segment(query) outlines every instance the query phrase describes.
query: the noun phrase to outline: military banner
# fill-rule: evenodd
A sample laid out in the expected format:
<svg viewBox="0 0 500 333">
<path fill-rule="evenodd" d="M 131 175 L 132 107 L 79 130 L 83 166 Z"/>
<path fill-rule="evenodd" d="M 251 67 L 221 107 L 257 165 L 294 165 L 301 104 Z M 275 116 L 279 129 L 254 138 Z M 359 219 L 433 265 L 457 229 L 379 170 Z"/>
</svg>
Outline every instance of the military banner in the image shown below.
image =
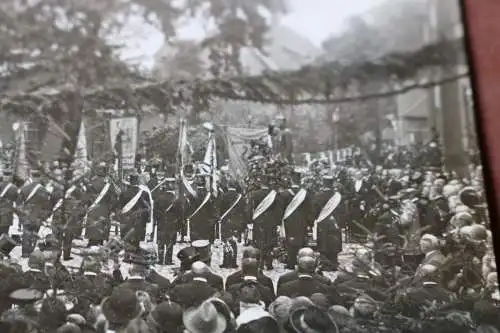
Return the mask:
<svg viewBox="0 0 500 333">
<path fill-rule="evenodd" d="M 110 120 L 110 133 L 111 145 L 116 150 L 121 148 L 122 166 L 123 170 L 130 170 L 134 169 L 137 149 L 138 135 L 138 119 L 135 117 L 126 117 L 124 118 L 116 118 Z M 119 146 L 121 142 L 121 147 L 116 147 L 117 143 Z"/>
</svg>

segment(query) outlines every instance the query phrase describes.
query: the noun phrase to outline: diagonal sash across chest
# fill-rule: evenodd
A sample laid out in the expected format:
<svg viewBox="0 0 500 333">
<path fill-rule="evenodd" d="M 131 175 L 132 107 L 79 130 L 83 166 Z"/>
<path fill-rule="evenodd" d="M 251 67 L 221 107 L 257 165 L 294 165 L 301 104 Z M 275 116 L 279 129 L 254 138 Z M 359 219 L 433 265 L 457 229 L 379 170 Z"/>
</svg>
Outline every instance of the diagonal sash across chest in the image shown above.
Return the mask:
<svg viewBox="0 0 500 333">
<path fill-rule="evenodd" d="M 328 218 L 338 206 L 341 200 L 341 195 L 339 192 L 335 192 L 333 195 L 327 202 L 320 212 L 314 223 L 312 234 L 314 240 L 317 240 L 317 228 L 318 224 Z"/>
<path fill-rule="evenodd" d="M 219 221 L 223 221 L 224 219 L 240 201 L 242 197 L 242 194 L 238 194 L 237 198 L 236 199 L 229 209 L 224 212 L 222 216 L 219 219 Z"/>
<path fill-rule="evenodd" d="M 29 194 L 24 202 L 24 204 L 27 204 L 35 195 L 43 186 L 40 184 L 36 184 Z"/>
<path fill-rule="evenodd" d="M 276 198 L 277 194 L 276 190 L 271 190 L 266 196 L 259 204 L 254 211 L 252 219 L 255 221 L 258 218 L 269 209 L 274 202 Z"/>
<path fill-rule="evenodd" d="M 304 189 L 300 189 L 294 196 L 292 200 L 287 206 L 284 213 L 283 220 L 285 220 L 293 214 L 301 205 L 304 201 L 306 197 L 308 191 Z"/>
<path fill-rule="evenodd" d="M 8 183 L 3 190 L 0 195 L 0 198 L 3 198 L 6 194 L 11 187 L 12 189 L 13 184 L 12 183 Z"/>
<path fill-rule="evenodd" d="M 103 187 L 97 197 L 94 201 L 90 206 L 89 208 L 89 212 L 93 210 L 102 200 L 105 196 L 109 190 L 111 186 L 110 182 L 106 182 L 105 186 Z"/>
</svg>

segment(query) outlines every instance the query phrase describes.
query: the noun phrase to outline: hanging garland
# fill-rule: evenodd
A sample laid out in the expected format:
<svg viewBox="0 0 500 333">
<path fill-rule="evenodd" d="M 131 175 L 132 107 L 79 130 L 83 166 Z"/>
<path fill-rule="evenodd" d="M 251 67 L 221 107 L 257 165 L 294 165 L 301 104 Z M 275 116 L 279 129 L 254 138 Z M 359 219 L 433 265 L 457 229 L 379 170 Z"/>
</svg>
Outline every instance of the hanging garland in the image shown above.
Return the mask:
<svg viewBox="0 0 500 333">
<path fill-rule="evenodd" d="M 463 63 L 463 40 L 445 40 L 424 47 L 414 52 L 393 53 L 376 60 L 346 65 L 338 62 L 329 62 L 319 66 L 309 65 L 294 71 L 282 72 L 270 71 L 258 76 L 243 76 L 228 78 L 219 78 L 206 80 L 150 82 L 134 85 L 127 85 L 111 87 L 101 87 L 81 92 L 87 110 L 94 110 L 100 108 L 121 108 L 125 105 L 140 108 L 153 105 L 162 112 L 172 112 L 179 107 L 188 106 L 198 110 L 208 109 L 212 98 L 279 104 L 303 104 L 345 102 L 367 98 L 358 95 L 359 87 L 375 81 L 386 83 L 391 90 L 372 94 L 369 98 L 376 98 L 404 92 L 415 88 L 428 87 L 467 76 L 467 73 L 443 75 L 436 68 L 445 69 Z M 33 111 L 52 106 L 59 100 L 64 99 L 76 91 L 75 87 L 60 87 L 40 90 L 28 93 L 7 93 L 0 97 L 0 106 L 4 110 L 15 110 L 21 108 Z"/>
</svg>

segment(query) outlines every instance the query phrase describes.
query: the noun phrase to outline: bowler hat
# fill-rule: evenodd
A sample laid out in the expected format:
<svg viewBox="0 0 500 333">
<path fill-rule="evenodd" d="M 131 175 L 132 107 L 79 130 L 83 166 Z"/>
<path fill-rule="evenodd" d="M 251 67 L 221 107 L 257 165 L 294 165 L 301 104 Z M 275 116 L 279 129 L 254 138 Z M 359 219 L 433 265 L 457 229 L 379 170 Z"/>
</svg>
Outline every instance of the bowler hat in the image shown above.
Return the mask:
<svg viewBox="0 0 500 333">
<path fill-rule="evenodd" d="M 289 322 L 292 329 L 297 333 L 331 332 L 339 332 L 338 328 L 336 324 L 328 314 L 327 312 L 317 307 L 313 306 L 313 307 L 302 308 L 298 309 L 291 313 Z"/>
<path fill-rule="evenodd" d="M 141 306 L 135 292 L 128 288 L 122 287 L 118 287 L 113 290 L 111 295 L 103 300 L 101 307 L 102 307 L 102 311 L 108 321 L 113 324 L 125 324 L 141 315 Z"/>
</svg>

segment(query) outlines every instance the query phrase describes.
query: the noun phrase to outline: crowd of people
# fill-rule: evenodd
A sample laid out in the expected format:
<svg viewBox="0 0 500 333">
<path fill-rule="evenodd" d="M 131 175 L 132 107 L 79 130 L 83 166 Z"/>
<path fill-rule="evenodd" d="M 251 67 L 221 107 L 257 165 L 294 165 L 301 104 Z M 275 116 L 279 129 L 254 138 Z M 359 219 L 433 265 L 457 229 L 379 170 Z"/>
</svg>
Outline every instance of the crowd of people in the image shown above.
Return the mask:
<svg viewBox="0 0 500 333">
<path fill-rule="evenodd" d="M 158 161 L 139 161 L 137 169 L 125 182 L 118 180 L 105 163 L 96 163 L 90 175 L 71 177 L 63 163 L 54 165 L 50 171 L 32 171 L 30 180 L 21 180 L 4 171 L 0 194 L 0 249 L 2 253 L 0 294 L 1 332 L 189 332 L 193 333 L 254 332 L 496 332 L 500 327 L 496 314 L 498 310 L 498 283 L 481 168 L 471 167 L 470 174 L 462 177 L 444 172 L 438 163 L 414 164 L 397 169 L 390 165 L 368 166 L 362 163 L 332 167 L 318 160 L 307 172 L 297 169 L 281 173 L 288 163 L 263 156 L 268 171 L 258 172 L 251 191 L 244 191 L 239 182 L 221 176 L 216 193 L 206 182 L 206 175 L 190 175 L 187 169 L 182 178 L 167 178 Z M 216 273 L 211 250 L 216 243 L 223 246 L 223 267 L 233 270 L 225 277 Z M 69 267 L 67 263 L 75 257 L 74 240 L 80 238 L 87 246 L 78 253 L 83 259 L 80 267 Z M 19 222 L 22 259 L 9 256 L 18 243 L 12 228 L 15 215 Z M 179 272 L 174 278 L 163 275 L 162 268 L 176 264 L 176 257 L 180 262 Z M 354 253 L 339 261 L 347 243 Z M 275 265 L 286 265 L 287 271 L 276 277 Z M 42 228 L 52 230 L 40 238 Z M 436 153 L 434 144 L 427 150 Z"/>
</svg>

